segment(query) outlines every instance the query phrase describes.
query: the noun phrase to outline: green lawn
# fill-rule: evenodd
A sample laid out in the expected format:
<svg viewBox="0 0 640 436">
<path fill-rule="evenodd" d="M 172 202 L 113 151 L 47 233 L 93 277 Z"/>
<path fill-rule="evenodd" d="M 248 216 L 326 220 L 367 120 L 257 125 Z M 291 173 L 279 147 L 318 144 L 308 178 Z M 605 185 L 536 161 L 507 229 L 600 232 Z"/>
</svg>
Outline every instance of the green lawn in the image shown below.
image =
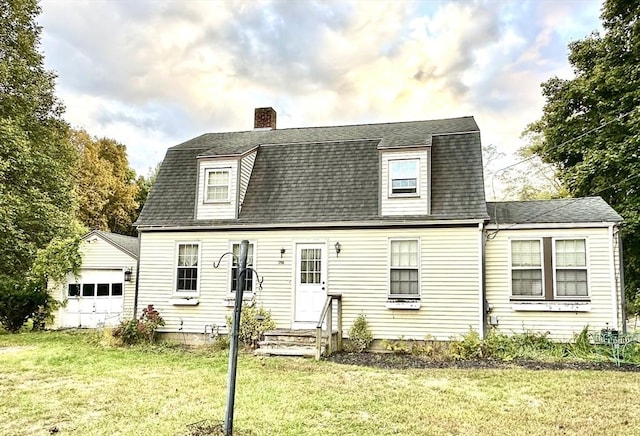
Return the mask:
<svg viewBox="0 0 640 436">
<path fill-rule="evenodd" d="M 239 435 L 568 435 L 640 435 L 640 372 L 527 370 L 519 368 L 470 370 L 452 369 L 388 370 L 338 365 L 334 363 L 290 358 L 258 358 L 246 354 L 239 359 L 234 430 Z M 142 349 L 110 348 L 92 344 L 92 334 L 50 333 L 0 334 L 0 433 L 10 435 L 48 435 L 55 427 L 57 434 L 100 435 L 188 435 L 188 424 L 204 420 L 214 424 L 224 420 L 228 354 L 223 352 L 187 351 L 165 347 Z"/>
</svg>

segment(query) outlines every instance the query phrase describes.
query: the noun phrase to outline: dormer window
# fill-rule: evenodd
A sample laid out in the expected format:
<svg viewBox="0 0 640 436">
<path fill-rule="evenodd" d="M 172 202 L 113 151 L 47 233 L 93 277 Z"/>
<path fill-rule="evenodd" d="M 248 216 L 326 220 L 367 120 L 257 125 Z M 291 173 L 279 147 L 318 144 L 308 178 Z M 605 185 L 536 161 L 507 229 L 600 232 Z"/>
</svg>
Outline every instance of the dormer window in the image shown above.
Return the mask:
<svg viewBox="0 0 640 436">
<path fill-rule="evenodd" d="M 205 202 L 224 202 L 229 201 L 229 169 L 210 169 L 206 171 L 206 183 Z"/>
<path fill-rule="evenodd" d="M 403 159 L 399 160 L 389 160 L 389 196 L 418 196 L 418 190 L 419 164 L 419 159 Z"/>
</svg>

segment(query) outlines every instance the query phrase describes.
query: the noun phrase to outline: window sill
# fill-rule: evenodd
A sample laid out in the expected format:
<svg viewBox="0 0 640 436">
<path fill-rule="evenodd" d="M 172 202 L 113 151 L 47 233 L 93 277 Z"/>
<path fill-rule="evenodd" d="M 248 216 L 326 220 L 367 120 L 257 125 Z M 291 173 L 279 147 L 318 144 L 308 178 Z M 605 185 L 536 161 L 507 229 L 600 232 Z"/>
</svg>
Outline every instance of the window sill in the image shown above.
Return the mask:
<svg viewBox="0 0 640 436">
<path fill-rule="evenodd" d="M 397 300 L 388 300 L 384 306 L 388 309 L 413 310 L 419 310 L 421 306 L 421 300 L 407 300 L 403 301 Z"/>
<path fill-rule="evenodd" d="M 169 303 L 175 306 L 194 306 L 199 305 L 199 299 L 195 297 L 174 297 L 169 300 Z"/>
<path fill-rule="evenodd" d="M 549 302 L 526 302 L 512 303 L 512 310 L 517 311 L 527 311 L 550 312 L 587 312 L 591 311 L 591 304 L 589 301 L 579 302 L 567 302 L 551 301 Z"/>
<path fill-rule="evenodd" d="M 388 199 L 403 199 L 420 198 L 420 194 L 389 194 L 388 197 Z"/>
</svg>

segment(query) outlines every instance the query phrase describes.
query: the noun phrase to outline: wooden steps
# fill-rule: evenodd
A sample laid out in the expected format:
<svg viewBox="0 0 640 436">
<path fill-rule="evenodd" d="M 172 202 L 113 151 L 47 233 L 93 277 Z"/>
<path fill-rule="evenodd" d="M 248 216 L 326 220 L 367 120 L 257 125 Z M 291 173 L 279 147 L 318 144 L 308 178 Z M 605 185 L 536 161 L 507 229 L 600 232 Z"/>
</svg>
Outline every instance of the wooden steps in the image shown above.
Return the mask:
<svg viewBox="0 0 640 436">
<path fill-rule="evenodd" d="M 315 357 L 316 351 L 316 331 L 312 329 L 299 330 L 285 329 L 276 329 L 264 333 L 264 339 L 258 343 L 258 347 L 254 352 L 255 355 L 271 356 L 292 356 Z M 323 336 L 322 345 L 323 354 L 326 354 L 326 346 L 327 338 Z"/>
</svg>

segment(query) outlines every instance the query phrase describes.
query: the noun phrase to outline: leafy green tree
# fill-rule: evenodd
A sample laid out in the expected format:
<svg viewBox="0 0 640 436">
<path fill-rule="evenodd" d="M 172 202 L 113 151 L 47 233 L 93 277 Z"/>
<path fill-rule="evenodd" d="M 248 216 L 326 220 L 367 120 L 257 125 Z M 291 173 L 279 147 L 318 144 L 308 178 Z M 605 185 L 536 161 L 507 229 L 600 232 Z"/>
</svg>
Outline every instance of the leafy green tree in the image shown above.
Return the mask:
<svg viewBox="0 0 640 436">
<path fill-rule="evenodd" d="M 546 101 L 541 119 L 530 125 L 526 133 L 538 136 L 540 140 L 532 142 L 529 150 L 541 157 L 544 162 L 553 164 L 563 185 L 572 196 L 600 195 L 624 217 L 625 223 L 622 228 L 624 251 L 626 293 L 629 301 L 633 301 L 640 290 L 640 111 L 640 21 L 640 0 L 605 0 L 601 17 L 605 33 L 595 32 L 583 39 L 569 44 L 569 61 L 573 68 L 575 77 L 571 79 L 552 78 L 542 84 L 542 91 Z"/>
<path fill-rule="evenodd" d="M 138 192 L 136 195 L 135 200 L 138 204 L 137 212 L 135 219 L 139 215 L 147 199 L 153 185 L 157 177 L 161 164 L 162 163 L 158 163 L 155 168 L 149 170 L 148 176 L 140 176 L 136 179 L 136 183 L 138 187 Z"/>
<path fill-rule="evenodd" d="M 129 166 L 125 146 L 110 138 L 93 138 L 84 130 L 73 130 L 71 134 L 71 140 L 81 155 L 81 160 L 77 176 L 77 190 L 78 204 L 77 217 L 85 225 L 90 228 L 113 231 L 114 233 L 129 234 L 133 233 L 132 224 L 137 217 L 138 204 L 135 199 L 139 189 L 135 179 L 135 173 Z"/>
<path fill-rule="evenodd" d="M 39 51 L 40 28 L 35 20 L 40 11 L 36 0 L 4 0 L 0 5 L 0 280 L 24 276 L 31 267 L 38 249 L 43 248 L 56 236 L 65 236 L 72 233 L 75 206 L 73 190 L 77 153 L 68 140 L 68 124 L 62 119 L 63 107 L 54 94 L 54 73 L 44 69 L 43 56 Z"/>
</svg>

